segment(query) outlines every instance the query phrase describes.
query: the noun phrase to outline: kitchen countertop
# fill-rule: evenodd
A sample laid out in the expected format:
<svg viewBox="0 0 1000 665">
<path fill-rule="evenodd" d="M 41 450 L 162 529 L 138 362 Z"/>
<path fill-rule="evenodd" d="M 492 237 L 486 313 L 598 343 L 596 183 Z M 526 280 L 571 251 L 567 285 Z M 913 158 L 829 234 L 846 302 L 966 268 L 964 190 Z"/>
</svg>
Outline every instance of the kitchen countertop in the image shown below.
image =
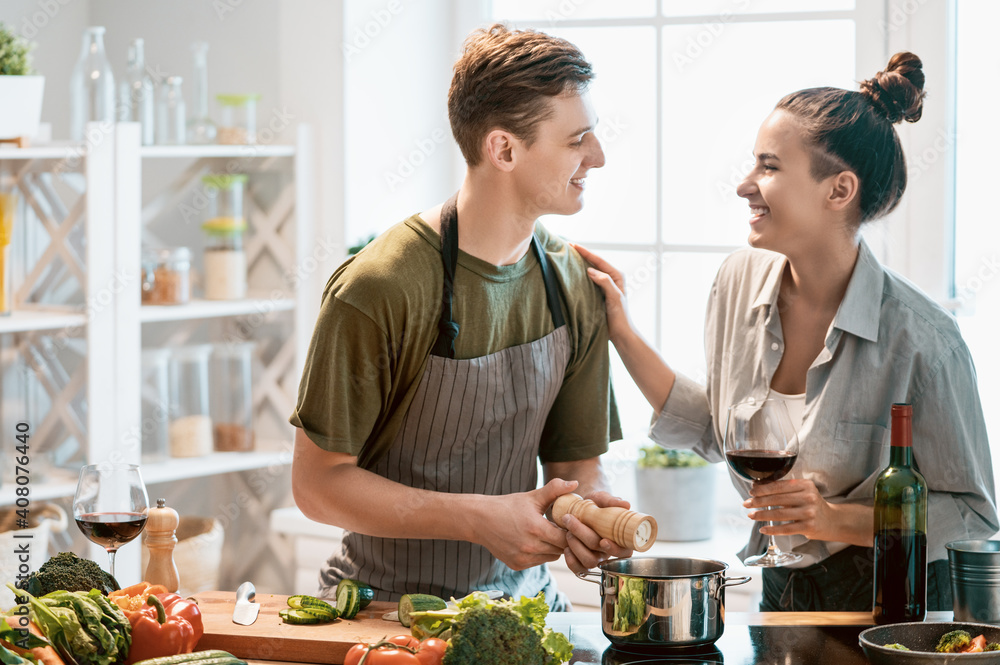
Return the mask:
<svg viewBox="0 0 1000 665">
<path fill-rule="evenodd" d="M 590 612 L 550 613 L 548 625 L 568 635 L 575 647 L 572 665 L 616 665 L 652 663 L 697 665 L 726 662 L 730 665 L 868 665 L 856 637 L 865 628 L 872 625 L 871 614 L 866 612 L 789 612 L 783 613 L 727 612 L 724 634 L 714 645 L 706 649 L 672 652 L 661 651 L 654 654 L 629 654 L 614 650 L 602 632 L 599 614 Z M 926 621 L 952 621 L 952 612 L 929 612 Z M 274 661 L 250 660 L 251 665 L 290 665 L 295 661 Z"/>
</svg>

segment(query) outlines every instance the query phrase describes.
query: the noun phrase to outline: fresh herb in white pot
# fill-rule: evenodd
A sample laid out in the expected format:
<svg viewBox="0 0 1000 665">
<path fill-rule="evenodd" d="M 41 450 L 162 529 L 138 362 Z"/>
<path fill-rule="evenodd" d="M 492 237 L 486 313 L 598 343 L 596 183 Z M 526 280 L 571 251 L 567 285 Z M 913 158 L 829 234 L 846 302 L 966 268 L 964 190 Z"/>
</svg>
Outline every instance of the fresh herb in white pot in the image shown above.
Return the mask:
<svg viewBox="0 0 1000 665">
<path fill-rule="evenodd" d="M 712 537 L 715 514 L 715 486 L 716 468 L 695 453 L 687 450 L 673 450 L 654 445 L 647 445 L 640 449 L 640 455 L 636 467 L 637 509 L 652 515 L 657 519 L 658 529 L 657 539 L 663 541 L 689 541 L 706 540 Z"/>
<path fill-rule="evenodd" d="M 33 45 L 18 35 L 5 24 L 0 23 L 0 99 L 5 100 L 0 106 L 0 139 L 26 139 L 37 135 L 40 120 L 45 77 L 34 75 L 31 64 L 30 55 Z"/>
</svg>

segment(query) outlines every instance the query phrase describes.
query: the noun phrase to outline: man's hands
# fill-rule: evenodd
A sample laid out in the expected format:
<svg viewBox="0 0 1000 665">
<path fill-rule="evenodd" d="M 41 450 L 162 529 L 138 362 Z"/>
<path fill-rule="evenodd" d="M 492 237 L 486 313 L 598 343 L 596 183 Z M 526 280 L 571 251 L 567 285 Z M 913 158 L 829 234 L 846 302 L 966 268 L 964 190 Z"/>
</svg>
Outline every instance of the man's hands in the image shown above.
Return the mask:
<svg viewBox="0 0 1000 665">
<path fill-rule="evenodd" d="M 490 519 L 482 524 L 478 541 L 496 557 L 514 570 L 522 570 L 530 567 L 557 560 L 567 548 L 567 533 L 547 519 L 544 514 L 559 496 L 574 491 L 580 483 L 557 478 L 549 481 L 545 486 L 532 491 L 494 497 L 489 497 L 496 500 L 496 510 L 491 511 Z"/>
<path fill-rule="evenodd" d="M 633 551 L 618 546 L 599 535 L 575 517 L 567 515 L 560 526 L 546 519 L 545 514 L 556 499 L 577 489 L 579 482 L 554 478 L 541 488 L 532 491 L 489 498 L 497 500 L 497 506 L 489 522 L 483 524 L 478 542 L 512 569 L 519 570 L 553 561 L 564 555 L 569 568 L 577 574 L 590 570 L 609 558 L 630 557 Z M 621 506 L 628 509 L 631 504 L 604 491 L 598 491 L 585 496 L 601 507 Z"/>
<path fill-rule="evenodd" d="M 750 489 L 751 498 L 743 502 L 744 508 L 761 508 L 748 516 L 755 521 L 788 522 L 783 524 L 761 526 L 760 532 L 764 535 L 802 535 L 812 540 L 843 542 L 868 547 L 873 545 L 873 511 L 871 507 L 852 504 L 831 504 L 821 496 L 813 481 L 806 479 L 789 479 L 755 484 Z M 771 506 L 780 506 L 780 508 L 766 510 Z"/>
<path fill-rule="evenodd" d="M 564 552 L 567 565 L 577 575 L 592 569 L 609 558 L 628 558 L 634 553 L 631 549 L 622 548 L 606 538 L 602 538 L 594 531 L 572 515 L 565 515 L 562 526 L 568 530 L 566 534 L 567 547 Z M 630 502 L 613 496 L 605 491 L 594 492 L 583 498 L 591 500 L 600 507 L 619 507 L 630 508 Z"/>
</svg>

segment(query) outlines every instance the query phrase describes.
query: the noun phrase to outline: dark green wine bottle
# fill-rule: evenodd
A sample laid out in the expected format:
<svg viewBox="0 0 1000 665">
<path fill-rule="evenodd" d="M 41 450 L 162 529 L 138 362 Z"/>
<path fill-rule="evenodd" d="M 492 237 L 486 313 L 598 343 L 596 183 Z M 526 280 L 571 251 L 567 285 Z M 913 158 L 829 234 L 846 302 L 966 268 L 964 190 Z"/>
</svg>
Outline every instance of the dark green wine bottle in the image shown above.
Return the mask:
<svg viewBox="0 0 1000 665">
<path fill-rule="evenodd" d="M 892 404 L 891 449 L 889 466 L 883 470 L 876 481 L 874 499 L 874 591 L 873 618 L 877 624 L 923 621 L 926 613 L 926 543 L 927 487 L 924 478 L 913 466 L 912 443 L 912 406 L 908 404 Z"/>
</svg>

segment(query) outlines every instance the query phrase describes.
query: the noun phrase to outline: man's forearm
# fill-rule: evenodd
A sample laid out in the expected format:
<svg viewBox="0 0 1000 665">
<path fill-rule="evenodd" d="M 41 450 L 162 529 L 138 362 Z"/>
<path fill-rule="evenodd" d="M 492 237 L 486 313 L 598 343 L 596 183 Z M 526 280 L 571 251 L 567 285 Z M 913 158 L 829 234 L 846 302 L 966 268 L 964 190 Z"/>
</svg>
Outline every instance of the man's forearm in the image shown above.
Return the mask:
<svg viewBox="0 0 1000 665">
<path fill-rule="evenodd" d="M 581 496 L 586 496 L 594 492 L 603 491 L 611 493 L 610 482 L 602 466 L 600 456 L 583 460 L 568 462 L 550 462 L 543 465 L 544 478 L 546 482 L 554 478 L 561 478 L 567 480 L 575 480 L 579 482 L 579 486 L 575 492 Z"/>
</svg>

